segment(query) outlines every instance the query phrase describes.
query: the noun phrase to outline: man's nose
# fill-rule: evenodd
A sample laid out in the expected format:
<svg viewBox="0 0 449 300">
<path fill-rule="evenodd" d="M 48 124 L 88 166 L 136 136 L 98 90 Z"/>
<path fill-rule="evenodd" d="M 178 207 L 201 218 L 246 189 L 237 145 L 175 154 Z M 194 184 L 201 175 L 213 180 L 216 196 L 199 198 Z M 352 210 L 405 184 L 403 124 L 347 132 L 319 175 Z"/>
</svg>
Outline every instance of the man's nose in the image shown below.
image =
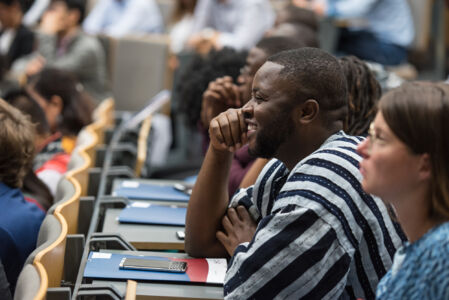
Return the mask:
<svg viewBox="0 0 449 300">
<path fill-rule="evenodd" d="M 254 101 L 253 97 L 242 107 L 242 111 L 244 118 L 249 119 L 252 117 L 253 113 L 253 105 Z"/>
</svg>

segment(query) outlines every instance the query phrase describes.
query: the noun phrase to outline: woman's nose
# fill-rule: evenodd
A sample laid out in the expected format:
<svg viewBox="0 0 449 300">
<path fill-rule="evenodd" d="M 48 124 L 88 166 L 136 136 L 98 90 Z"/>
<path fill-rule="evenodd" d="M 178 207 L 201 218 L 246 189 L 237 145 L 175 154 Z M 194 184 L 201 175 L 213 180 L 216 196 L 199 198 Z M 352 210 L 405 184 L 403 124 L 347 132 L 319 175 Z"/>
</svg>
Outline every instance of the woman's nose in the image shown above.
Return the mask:
<svg viewBox="0 0 449 300">
<path fill-rule="evenodd" d="M 369 141 L 367 137 L 366 139 L 360 142 L 357 147 L 357 153 L 361 155 L 364 159 L 365 158 L 369 156 L 369 144 L 368 146 Z"/>
</svg>

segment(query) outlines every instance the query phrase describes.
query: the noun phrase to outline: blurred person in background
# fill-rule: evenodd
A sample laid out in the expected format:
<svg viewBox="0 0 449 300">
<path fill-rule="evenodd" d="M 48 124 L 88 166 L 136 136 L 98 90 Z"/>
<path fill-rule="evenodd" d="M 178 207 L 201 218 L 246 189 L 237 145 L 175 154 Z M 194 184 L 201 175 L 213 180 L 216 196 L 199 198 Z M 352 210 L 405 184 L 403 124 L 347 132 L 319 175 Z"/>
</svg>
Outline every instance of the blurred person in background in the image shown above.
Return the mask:
<svg viewBox="0 0 449 300">
<path fill-rule="evenodd" d="M 163 20 L 159 8 L 155 0 L 100 0 L 95 5 L 83 23 L 83 29 L 90 34 L 103 34 L 115 37 L 121 37 L 128 34 L 136 34 L 159 33 L 164 31 Z"/>
<path fill-rule="evenodd" d="M 275 27 L 283 23 L 287 23 L 300 24 L 308 27 L 318 33 L 319 28 L 319 24 L 318 17 L 314 11 L 296 6 L 292 4 L 289 4 L 278 11 L 276 16 Z"/>
<path fill-rule="evenodd" d="M 46 68 L 31 78 L 26 88 L 27 92 L 41 107 L 45 113 L 46 117 L 51 133 L 55 133 L 60 132 L 62 136 L 62 147 L 67 153 L 71 153 L 75 145 L 76 137 L 81 129 L 92 122 L 91 116 L 93 109 L 92 99 L 83 91 L 82 86 L 71 73 L 59 69 Z"/>
<path fill-rule="evenodd" d="M 385 65 L 398 65 L 405 62 L 407 58 L 407 49 L 411 44 L 414 38 L 414 26 L 411 11 L 407 0 L 304 0 L 293 0 L 293 3 L 299 7 L 311 9 L 320 15 L 324 15 L 338 19 L 344 19 L 350 21 L 356 19 L 361 24 L 353 24 L 349 23 L 347 28 L 341 29 L 337 47 L 337 52 L 348 55 L 354 55 L 364 60 L 376 62 Z"/>
<path fill-rule="evenodd" d="M 89 96 L 83 91 L 81 86 L 71 73 L 55 69 L 45 69 L 30 79 L 26 89 L 28 94 L 37 102 L 44 112 L 49 126 L 50 132 L 47 139 L 42 145 L 34 164 L 34 168 L 39 178 L 46 183 L 53 195 L 55 195 L 57 183 L 66 170 L 70 154 L 75 146 L 77 136 L 81 129 L 91 123 L 91 119 L 93 108 L 92 102 Z"/>
<path fill-rule="evenodd" d="M 104 49 L 96 38 L 86 35 L 81 29 L 80 25 L 84 17 L 85 11 L 85 0 L 52 0 L 49 7 L 42 18 L 38 33 L 38 45 L 37 50 L 34 54 L 20 60 L 14 64 L 13 69 L 16 74 L 24 74 L 29 77 L 39 72 L 45 67 L 57 68 L 73 72 L 84 87 L 84 88 L 95 100 L 101 101 L 110 95 L 106 87 L 106 63 Z"/>
<path fill-rule="evenodd" d="M 245 49 L 248 50 L 256 44 L 262 37 L 265 31 L 273 26 L 275 18 L 275 14 L 273 9 L 269 0 L 248 0 L 244 1 L 238 0 L 198 0 L 194 14 L 195 22 L 193 30 L 194 34 L 188 41 L 189 46 L 202 53 L 207 53 L 212 47 L 219 49 L 226 46 L 239 50 Z"/>
<path fill-rule="evenodd" d="M 220 50 L 211 50 L 206 57 L 196 54 L 192 60 L 181 73 L 179 81 L 176 88 L 179 93 L 181 101 L 180 106 L 180 111 L 186 114 L 187 120 L 187 125 L 193 128 L 197 129 L 200 124 L 201 115 L 202 97 L 210 82 L 220 77 L 230 76 L 235 82 L 240 74 L 240 69 L 244 66 L 247 55 L 247 51 L 238 51 L 226 47 Z"/>
<path fill-rule="evenodd" d="M 35 149 L 35 154 L 32 165 L 26 175 L 23 182 L 22 191 L 25 197 L 29 201 L 33 201 L 46 212 L 53 203 L 53 198 L 54 194 L 50 190 L 51 186 L 55 184 L 42 181 L 38 176 L 39 172 L 34 172 L 51 168 L 54 172 L 58 172 L 62 174 L 66 171 L 70 156 L 64 152 L 61 146 L 61 135 L 57 133 L 52 135 L 44 112 L 37 102 L 30 97 L 24 89 L 17 89 L 9 93 L 5 96 L 5 100 L 24 114 L 29 116 L 32 122 L 35 126 L 35 137 L 34 141 Z M 59 182 L 59 178 L 53 178 L 55 182 Z"/>
<path fill-rule="evenodd" d="M 194 11 L 196 6 L 197 0 L 177 0 L 176 4 L 169 29 L 170 39 L 170 48 L 171 52 L 176 54 L 181 52 L 186 49 L 186 44 L 188 40 L 193 32 L 193 28 L 195 20 L 194 17 Z"/>
<path fill-rule="evenodd" d="M 28 117 L 4 101 L 0 99 L 0 118 L 2 126 L 0 128 L 0 242 L 0 259 L 3 264 L 8 281 L 10 285 L 11 292 L 13 294 L 18 276 L 28 255 L 35 249 L 39 230 L 45 214 L 37 205 L 26 201 L 20 189 L 24 178 L 30 167 L 34 152 L 34 136 L 33 125 Z"/>
<path fill-rule="evenodd" d="M 34 49 L 34 33 L 22 24 L 22 20 L 24 8 L 23 0 L 0 0 L 0 21 L 1 25 L 0 34 L 0 55 L 4 56 L 6 60 L 6 69 L 9 69 L 13 62 L 17 59 L 31 53 Z"/>
</svg>

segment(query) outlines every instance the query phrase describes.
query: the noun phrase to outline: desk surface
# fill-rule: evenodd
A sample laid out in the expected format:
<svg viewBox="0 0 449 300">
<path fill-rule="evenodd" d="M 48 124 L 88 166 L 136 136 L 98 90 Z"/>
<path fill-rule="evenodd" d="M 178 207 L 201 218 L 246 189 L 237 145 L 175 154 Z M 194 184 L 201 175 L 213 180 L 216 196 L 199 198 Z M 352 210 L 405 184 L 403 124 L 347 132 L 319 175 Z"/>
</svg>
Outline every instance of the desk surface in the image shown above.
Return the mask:
<svg viewBox="0 0 449 300">
<path fill-rule="evenodd" d="M 166 300 L 183 299 L 223 299 L 223 286 L 204 285 L 169 283 L 163 283 L 141 282 L 138 281 L 137 286 L 137 299 L 162 299 Z M 121 293 L 125 294 L 126 288 L 126 281 L 94 280 L 91 284 L 100 285 L 110 284 L 117 288 Z M 186 253 L 151 252 L 145 251 L 139 251 L 139 254 L 146 255 L 176 257 L 184 258 L 189 257 Z M 134 251 L 122 251 L 102 250 L 105 252 L 110 252 L 126 254 L 136 254 Z"/>
<path fill-rule="evenodd" d="M 176 233 L 178 231 L 184 231 L 185 227 L 177 226 L 151 225 L 139 224 L 126 224 L 118 222 L 118 217 L 122 209 L 107 209 L 105 215 L 102 231 L 104 233 L 120 234 L 135 247 L 140 250 L 184 250 L 184 241 L 177 238 Z"/>
</svg>

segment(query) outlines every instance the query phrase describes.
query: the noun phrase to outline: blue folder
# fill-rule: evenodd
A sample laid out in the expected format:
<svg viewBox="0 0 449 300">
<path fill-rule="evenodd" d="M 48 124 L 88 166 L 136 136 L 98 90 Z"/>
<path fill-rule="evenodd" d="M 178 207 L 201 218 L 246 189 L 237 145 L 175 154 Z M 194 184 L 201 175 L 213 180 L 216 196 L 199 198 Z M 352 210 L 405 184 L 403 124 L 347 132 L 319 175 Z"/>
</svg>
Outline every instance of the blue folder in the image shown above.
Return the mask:
<svg viewBox="0 0 449 300">
<path fill-rule="evenodd" d="M 154 256 L 141 256 L 96 252 L 90 252 L 84 271 L 84 277 L 91 278 L 116 279 L 152 280 L 161 281 L 166 281 L 189 282 L 190 279 L 187 273 L 177 273 L 161 272 L 159 271 L 120 269 L 119 265 L 123 257 L 138 258 L 146 258 L 158 260 L 170 260 L 170 258 Z"/>
<path fill-rule="evenodd" d="M 127 180 L 121 182 L 118 186 L 113 192 L 114 195 L 136 200 L 158 200 L 169 201 L 188 202 L 190 196 L 183 192 L 176 190 L 172 185 L 164 186 L 156 184 L 136 181 L 131 181 Z"/>
<path fill-rule="evenodd" d="M 227 264 L 225 259 L 212 259 L 220 262 L 221 268 L 210 270 L 210 263 L 208 259 L 200 258 L 172 258 L 157 256 L 145 256 L 114 253 L 98 252 L 90 252 L 85 266 L 83 275 L 85 278 L 108 279 L 125 279 L 158 281 L 181 282 L 190 282 L 203 283 L 217 285 L 223 285 Z M 183 261 L 187 263 L 187 269 L 185 273 L 175 273 L 147 270 L 120 269 L 119 264 L 124 257 L 143 259 L 165 260 L 176 261 Z"/>
<path fill-rule="evenodd" d="M 186 210 L 188 210 L 184 207 L 178 207 L 157 205 L 146 203 L 138 202 L 134 202 L 122 210 L 118 218 L 119 222 L 124 223 L 134 223 L 147 224 L 164 225 L 185 226 Z"/>
</svg>

